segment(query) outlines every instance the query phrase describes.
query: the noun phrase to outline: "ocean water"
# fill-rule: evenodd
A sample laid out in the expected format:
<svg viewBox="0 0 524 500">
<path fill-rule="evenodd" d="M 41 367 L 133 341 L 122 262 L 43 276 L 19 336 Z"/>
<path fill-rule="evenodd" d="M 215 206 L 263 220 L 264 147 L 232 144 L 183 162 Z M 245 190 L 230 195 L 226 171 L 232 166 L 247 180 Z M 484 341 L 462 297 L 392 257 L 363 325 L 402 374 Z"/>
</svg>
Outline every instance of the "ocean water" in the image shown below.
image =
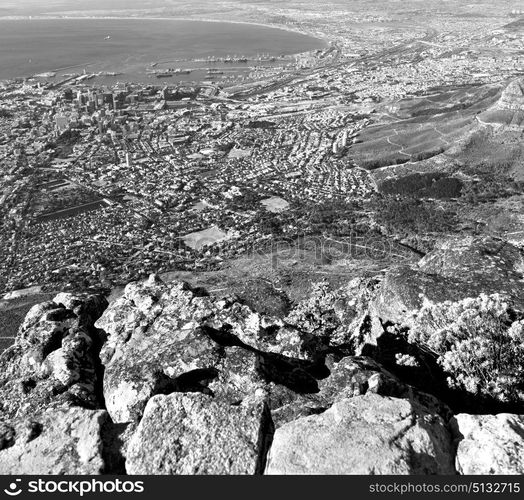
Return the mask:
<svg viewBox="0 0 524 500">
<path fill-rule="evenodd" d="M 50 71 L 58 71 L 58 75 L 66 73 L 110 71 L 126 74 L 115 79 L 134 81 L 151 81 L 151 77 L 146 75 L 146 70 L 151 70 L 151 63 L 157 63 L 156 69 L 171 67 L 189 68 L 191 64 L 184 61 L 211 57 L 240 56 L 253 57 L 260 53 L 275 56 L 295 54 L 325 47 L 325 42 L 303 34 L 269 27 L 248 24 L 160 19 L 39 19 L 27 20 L 0 20 L 0 80 L 27 76 Z M 230 67 L 239 66 L 231 63 Z"/>
</svg>

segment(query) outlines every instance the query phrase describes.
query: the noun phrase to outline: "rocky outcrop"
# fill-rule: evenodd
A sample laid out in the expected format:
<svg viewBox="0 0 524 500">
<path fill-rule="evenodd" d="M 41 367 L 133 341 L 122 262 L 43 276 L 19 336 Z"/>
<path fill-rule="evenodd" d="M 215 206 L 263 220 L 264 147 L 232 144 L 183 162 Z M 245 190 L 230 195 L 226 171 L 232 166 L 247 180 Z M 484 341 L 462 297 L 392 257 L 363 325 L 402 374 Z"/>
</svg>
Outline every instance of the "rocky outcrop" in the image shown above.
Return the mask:
<svg viewBox="0 0 524 500">
<path fill-rule="evenodd" d="M 108 303 L 100 296 L 76 296 L 60 294 L 55 300 L 34 306 L 29 312 L 20 328 L 15 344 L 5 351 L 0 358 L 0 411 L 5 416 L 20 416 L 36 413 L 45 408 L 53 407 L 60 408 L 79 405 L 89 408 L 101 408 L 103 404 L 99 388 L 100 376 L 98 353 L 104 339 L 103 333 L 94 328 L 93 324 L 102 313 Z"/>
<path fill-rule="evenodd" d="M 524 80 L 521 79 L 513 81 L 506 87 L 502 93 L 497 105 L 499 109 L 511 110 L 518 111 L 516 110 L 524 111 Z"/>
<path fill-rule="evenodd" d="M 481 411 L 500 412 L 514 411 L 521 413 L 524 407 L 522 351 L 524 298 L 523 277 L 523 254 L 520 249 L 498 238 L 485 237 L 479 238 L 448 239 L 441 242 L 415 266 L 394 268 L 388 271 L 369 303 L 369 318 L 367 334 L 358 336 L 358 351 L 374 358 L 403 380 L 423 391 L 432 393 L 459 412 L 466 413 Z"/>
<path fill-rule="evenodd" d="M 403 323 L 411 312 L 420 308 L 425 298 L 434 303 L 443 302 L 447 300 L 456 301 L 470 297 L 476 297 L 483 293 L 487 294 L 498 293 L 507 296 L 509 300 L 519 308 L 524 308 L 523 254 L 517 247 L 497 238 L 487 237 L 485 238 L 463 238 L 459 240 L 454 238 L 441 242 L 439 246 L 423 258 L 415 268 L 394 268 L 387 273 L 372 304 L 375 314 L 385 322 Z"/>
<path fill-rule="evenodd" d="M 373 303 L 374 314 L 384 322 L 397 323 L 403 323 L 411 312 L 418 310 L 422 306 L 424 297 L 436 303 L 448 300 L 458 300 L 473 293 L 461 283 L 452 279 L 434 274 L 429 274 L 417 269 L 406 267 L 399 267 L 388 271 L 381 285 L 378 293 Z"/>
<path fill-rule="evenodd" d="M 108 339 L 100 355 L 105 369 L 104 392 L 106 407 L 113 420 L 120 423 L 139 421 L 148 400 L 154 395 L 189 391 L 220 395 L 232 402 L 238 402 L 266 383 L 275 382 L 308 392 L 314 392 L 317 387 L 315 380 L 307 371 L 314 365 L 308 358 L 305 346 L 309 340 L 308 335 L 273 318 L 262 316 L 232 299 L 217 300 L 207 296 L 197 295 L 188 285 L 181 283 L 166 284 L 153 277 L 146 282 L 128 285 L 123 296 L 112 304 L 95 325 L 108 333 Z"/>
<path fill-rule="evenodd" d="M 490 324 L 481 314 L 490 314 L 492 302 L 500 325 L 509 323 L 507 353 L 521 352 L 515 347 L 522 331 L 520 319 L 502 296 L 420 308 L 418 292 L 410 292 L 412 285 L 423 283 L 436 300 L 455 289 L 458 297 L 482 289 L 496 290 L 515 303 L 519 300 L 520 252 L 495 240 L 471 240 L 455 251 L 445 244 L 410 271 L 413 282 L 403 289 L 390 285 L 397 271 L 391 271 L 382 283 L 377 280 L 354 280 L 338 291 L 321 284 L 282 320 L 256 312 L 235 298 L 214 298 L 181 282 L 165 283 L 153 276 L 145 282 L 128 284 L 122 296 L 110 305 L 100 296 L 59 294 L 53 301 L 33 307 L 21 327 L 15 344 L 0 356 L 0 471 L 8 474 L 28 470 L 41 474 L 83 473 L 178 474 L 342 473 L 449 474 L 481 469 L 486 463 L 465 458 L 483 440 L 489 442 L 495 471 L 510 471 L 520 453 L 520 417 L 508 415 L 498 428 L 487 418 L 461 414 L 453 421 L 453 412 L 431 381 L 434 374 L 445 375 L 432 352 L 421 355 L 423 344 L 434 348 L 441 328 L 468 326 L 471 314 L 477 314 L 478 332 Z M 511 391 L 500 391 L 504 366 L 490 371 L 490 388 L 506 401 Z M 456 373 L 458 382 L 470 379 L 465 371 Z M 510 385 L 520 395 L 517 378 Z M 469 252 L 475 265 L 467 265 Z M 478 275 L 480 265 L 489 269 Z M 444 284 L 440 290 L 435 284 L 439 280 Z"/>
<path fill-rule="evenodd" d="M 0 423 L 0 474 L 11 475 L 32 474 L 100 474 L 106 470 L 103 439 L 104 426 L 108 424 L 108 414 L 102 410 L 87 410 L 80 408 L 72 408 L 65 410 L 49 410 L 37 415 L 14 419 L 7 423 Z"/>
<path fill-rule="evenodd" d="M 441 417 L 419 405 L 408 400 L 383 397 L 373 394 L 340 400 L 322 414 L 300 418 L 277 429 L 269 455 L 267 469 L 267 474 L 454 474 L 452 439 L 445 423 Z"/>
<path fill-rule="evenodd" d="M 175 394 L 167 396 L 156 396 L 149 400 L 142 419 L 130 443 L 127 456 L 126 469 L 129 474 L 166 474 L 201 475 L 214 474 L 255 474 L 263 472 L 267 449 L 270 443 L 272 431 L 272 424 L 263 394 L 239 405 L 233 405 L 202 394 Z"/>
<path fill-rule="evenodd" d="M 326 360 L 326 366 L 329 370 L 329 375 L 317 382 L 319 390 L 308 394 L 298 394 L 283 386 L 272 385 L 270 392 L 270 402 L 274 424 L 277 429 L 287 423 L 301 417 L 322 413 L 338 401 L 370 393 L 386 396 L 413 398 L 419 401 L 423 401 L 446 418 L 450 418 L 451 412 L 446 406 L 430 396 L 415 390 L 401 381 L 373 359 L 361 356 L 348 356 L 337 361 L 330 355 Z"/>
<path fill-rule="evenodd" d="M 354 335 L 359 332 L 368 315 L 369 302 L 373 299 L 379 280 L 373 279 L 355 278 L 346 285 L 334 291 L 325 281 L 315 285 L 310 295 L 297 305 L 286 318 L 287 323 L 317 339 L 317 343 L 312 347 L 316 349 L 323 346 L 333 347 L 348 346 L 355 347 Z"/>
<path fill-rule="evenodd" d="M 502 127 L 506 130 L 521 131 L 524 127 L 524 80 L 520 78 L 509 83 L 505 89 L 501 93 L 499 100 L 491 107 L 479 115 L 479 119 L 480 123 L 487 124 L 497 127 Z"/>
<path fill-rule="evenodd" d="M 524 416 L 520 415 L 501 414 L 495 415 L 478 415 L 458 414 L 454 420 L 455 432 L 457 436 L 458 446 L 456 460 L 456 466 L 459 474 L 478 475 L 522 475 L 524 471 Z"/>
</svg>

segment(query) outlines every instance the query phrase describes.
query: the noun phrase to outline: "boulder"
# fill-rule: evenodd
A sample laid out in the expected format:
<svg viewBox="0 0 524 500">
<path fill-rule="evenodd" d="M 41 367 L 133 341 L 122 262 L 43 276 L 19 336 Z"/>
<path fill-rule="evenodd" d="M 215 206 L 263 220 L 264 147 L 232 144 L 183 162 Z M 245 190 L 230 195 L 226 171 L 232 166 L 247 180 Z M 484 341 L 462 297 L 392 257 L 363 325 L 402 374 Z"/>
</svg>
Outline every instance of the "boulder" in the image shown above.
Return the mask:
<svg viewBox="0 0 524 500">
<path fill-rule="evenodd" d="M 419 270 L 402 266 L 391 269 L 387 272 L 374 300 L 372 307 L 373 314 L 380 318 L 383 322 L 398 323 L 403 323 L 410 313 L 421 308 L 424 298 L 436 303 L 448 300 L 459 300 L 470 295 L 470 291 L 452 279 L 425 273 Z"/>
<path fill-rule="evenodd" d="M 459 281 L 471 287 L 482 286 L 491 288 L 489 293 L 493 293 L 506 291 L 509 296 L 514 295 L 515 299 L 523 301 L 524 293 L 520 290 L 524 260 L 520 249 L 504 240 L 494 237 L 471 237 L 451 238 L 441 241 L 434 250 L 419 261 L 418 268 L 428 274 L 433 274 Z M 484 293 L 489 292 L 483 289 Z"/>
<path fill-rule="evenodd" d="M 298 330 L 290 328 L 286 329 L 283 321 L 277 318 L 261 315 L 233 298 L 216 298 L 199 295 L 199 291 L 192 289 L 187 283 L 181 282 L 164 283 L 154 274 L 146 282 L 127 284 L 123 296 L 114 301 L 96 325 L 108 334 L 108 340 L 102 352 L 102 357 L 104 364 L 108 363 L 118 347 L 124 345 L 135 335 L 142 334 L 149 336 L 175 330 L 185 330 L 198 327 L 202 327 L 221 344 L 234 345 L 242 345 L 255 349 L 283 354 L 295 357 L 307 357 L 302 348 L 303 340 Z"/>
<path fill-rule="evenodd" d="M 132 283 L 125 288 L 123 296 L 113 302 L 96 324 L 99 328 L 103 328 L 108 336 L 100 356 L 105 369 L 103 382 L 106 407 L 113 420 L 119 423 L 138 422 L 148 400 L 154 395 L 189 391 L 216 394 L 231 402 L 240 400 L 269 381 L 296 388 L 307 385 L 306 392 L 317 390 L 316 381 L 307 371 L 309 364 L 305 338 L 296 328 L 285 326 L 281 320 L 266 317 L 231 299 L 219 299 L 199 295 L 186 284 L 179 282 L 167 284 L 153 276 L 143 283 Z"/>
<path fill-rule="evenodd" d="M 187 329 L 198 324 L 199 320 L 207 315 L 211 314 L 210 305 L 210 299 L 206 297 L 196 297 L 187 284 L 179 281 L 168 286 L 153 274 L 147 281 L 128 284 L 125 288 L 124 293 L 120 298 L 113 302 L 96 324 L 98 328 L 103 329 L 107 335 L 107 341 L 101 353 L 101 358 L 104 364 L 108 363 L 114 355 L 116 349 L 123 346 L 136 334 L 150 334 L 174 330 Z"/>
<path fill-rule="evenodd" d="M 323 413 L 304 417 L 284 425 L 276 430 L 269 454 L 266 470 L 267 474 L 414 474 L 455 474 L 451 434 L 442 418 L 437 414 L 413 401 L 380 396 L 370 393 L 365 395 L 339 401 Z"/>
<path fill-rule="evenodd" d="M 78 405 L 95 409 L 102 406 L 98 386 L 100 382 L 98 355 L 101 343 L 100 332 L 94 328 L 93 323 L 101 314 L 105 305 L 105 298 L 96 296 L 76 296 L 68 295 L 68 300 L 63 299 L 75 309 L 67 309 L 62 303 L 48 302 L 34 306 L 29 312 L 21 326 L 14 344 L 0 355 L 0 409 L 6 418 L 28 414 L 33 414 L 49 407 L 66 407 Z"/>
<path fill-rule="evenodd" d="M 245 349 L 238 346 L 224 347 L 224 356 L 216 366 L 216 377 L 209 382 L 208 387 L 212 394 L 216 397 L 233 404 L 239 404 L 247 397 L 253 395 L 258 390 L 266 390 L 267 384 L 259 368 L 260 364 L 260 354 L 255 351 Z"/>
<path fill-rule="evenodd" d="M 238 302 L 231 302 L 226 307 L 217 310 L 215 314 L 206 320 L 205 325 L 214 330 L 217 334 L 236 339 L 242 344 L 253 349 L 270 353 L 274 353 L 298 359 L 311 359 L 312 352 L 308 348 L 310 343 L 315 341 L 312 336 L 293 327 L 287 326 L 282 319 L 265 316 L 252 310 L 247 306 Z"/>
<path fill-rule="evenodd" d="M 355 334 L 359 332 L 361 327 L 367 316 L 370 301 L 373 297 L 378 281 L 373 279 L 356 278 L 337 290 L 333 290 L 327 282 L 321 282 L 314 285 L 310 296 L 306 298 L 295 306 L 286 319 L 287 324 L 291 325 L 309 336 L 308 344 L 312 350 L 322 354 L 322 350 L 342 346 L 347 347 L 353 345 Z"/>
<path fill-rule="evenodd" d="M 199 384 L 202 391 L 206 384 L 200 384 L 215 376 L 215 367 L 223 357 L 223 348 L 207 336 L 198 327 L 179 330 L 165 330 L 157 328 L 144 333 L 134 333 L 127 343 L 119 346 L 105 367 L 104 380 L 103 384 L 106 407 L 114 422 L 123 423 L 139 420 L 147 402 L 153 395 L 176 391 L 198 390 Z"/>
<path fill-rule="evenodd" d="M 64 306 L 67 309 L 73 311 L 77 318 L 78 325 L 91 328 L 108 306 L 107 300 L 103 295 L 83 293 L 85 294 L 60 293 L 53 298 L 53 303 Z"/>
<path fill-rule="evenodd" d="M 272 423 L 265 403 L 262 398 L 255 398 L 240 405 L 232 405 L 203 394 L 194 393 L 188 394 L 174 393 L 170 395 L 158 395 L 149 400 L 142 419 L 129 444 L 127 452 L 126 470 L 128 474 L 181 475 L 254 474 L 261 473 L 264 468 L 266 454 L 272 433 Z"/>
<path fill-rule="evenodd" d="M 365 394 L 369 391 L 382 395 L 397 396 L 406 392 L 407 387 L 403 384 L 396 377 L 386 370 L 378 363 L 371 358 L 361 357 L 346 357 L 337 362 L 330 357 L 327 361 L 327 365 L 330 370 L 330 376 L 320 381 L 319 382 L 320 393 L 326 401 L 333 402 Z"/>
<path fill-rule="evenodd" d="M 508 414 L 488 415 L 480 415 L 458 414 L 453 421 L 458 443 L 457 447 L 456 466 L 457 470 L 460 474 L 475 475 L 524 475 L 524 416 Z"/>
<path fill-rule="evenodd" d="M 37 475 L 80 474 L 84 475 L 101 474 L 105 469 L 103 442 L 103 429 L 109 419 L 107 413 L 101 409 L 96 411 L 77 408 L 72 408 L 65 410 L 49 410 L 37 415 L 14 420 L 0 424 L 0 474 L 17 476 L 26 474 Z"/>
<path fill-rule="evenodd" d="M 286 423 L 301 417 L 320 413 L 331 407 L 337 401 L 363 395 L 369 391 L 383 395 L 396 396 L 403 396 L 409 393 L 409 388 L 372 359 L 364 357 L 346 357 L 336 362 L 331 354 L 326 361 L 328 376 L 316 381 L 317 389 L 306 393 L 298 393 L 281 385 L 271 385 L 270 390 L 270 405 L 276 429 Z"/>
<path fill-rule="evenodd" d="M 477 297 L 481 294 L 491 294 L 498 293 L 505 296 L 518 308 L 524 308 L 523 254 L 518 248 L 502 240 L 493 237 L 471 238 L 451 238 L 443 241 L 431 252 L 426 255 L 414 268 L 402 266 L 389 270 L 379 288 L 371 306 L 374 313 L 384 322 L 403 323 L 411 312 L 418 310 L 422 306 L 424 298 L 432 302 L 457 301 L 467 298 Z"/>
</svg>

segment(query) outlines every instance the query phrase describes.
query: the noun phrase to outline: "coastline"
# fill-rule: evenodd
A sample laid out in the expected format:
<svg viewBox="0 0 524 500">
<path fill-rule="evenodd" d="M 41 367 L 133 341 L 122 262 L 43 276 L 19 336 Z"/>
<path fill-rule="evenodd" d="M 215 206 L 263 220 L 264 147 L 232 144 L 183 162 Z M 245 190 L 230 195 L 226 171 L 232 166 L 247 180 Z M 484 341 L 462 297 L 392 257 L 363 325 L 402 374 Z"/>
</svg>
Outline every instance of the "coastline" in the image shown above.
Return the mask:
<svg viewBox="0 0 524 500">
<path fill-rule="evenodd" d="M 316 33 L 302 29 L 298 27 L 290 27 L 287 25 L 274 24 L 252 21 L 226 20 L 207 18 L 181 17 L 131 16 L 60 16 L 56 15 L 48 16 L 40 15 L 38 16 L 0 16 L 0 21 L 60 20 L 137 20 L 166 21 L 187 21 L 215 23 L 243 24 L 273 29 L 277 29 L 314 38 L 328 45 L 333 42 L 326 33 Z"/>
<path fill-rule="evenodd" d="M 54 15 L 52 16 L 41 15 L 37 16 L 8 16 L 0 17 L 0 22 L 33 21 L 57 21 L 62 20 L 66 21 L 70 20 L 75 21 L 94 21 L 98 20 L 111 21 L 160 21 L 193 22 L 242 25 L 246 25 L 269 29 L 274 29 L 308 37 L 318 42 L 321 47 L 314 49 L 297 52 L 289 55 L 294 56 L 298 56 L 310 53 L 316 50 L 325 50 L 333 42 L 322 34 L 320 35 L 302 30 L 298 28 L 293 28 L 286 25 L 268 24 L 252 21 L 226 20 L 202 18 L 179 17 L 127 16 L 62 16 Z M 52 68 L 46 71 L 58 72 L 64 68 Z M 71 68 L 86 66 L 82 64 L 74 64 Z M 12 79 L 0 79 L 0 82 L 10 81 Z M 34 74 L 27 77 L 34 77 Z M 88 65 L 94 64 L 90 62 Z"/>
</svg>

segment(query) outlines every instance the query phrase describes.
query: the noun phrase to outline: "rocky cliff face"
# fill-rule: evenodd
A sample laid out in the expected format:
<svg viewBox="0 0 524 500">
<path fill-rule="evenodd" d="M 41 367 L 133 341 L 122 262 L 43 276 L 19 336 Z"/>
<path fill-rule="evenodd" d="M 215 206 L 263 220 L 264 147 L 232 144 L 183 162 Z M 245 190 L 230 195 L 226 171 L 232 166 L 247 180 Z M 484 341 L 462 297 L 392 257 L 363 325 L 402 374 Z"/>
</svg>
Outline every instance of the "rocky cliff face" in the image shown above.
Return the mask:
<svg viewBox="0 0 524 500">
<path fill-rule="evenodd" d="M 33 307 L 20 329 L 16 343 L 0 356 L 0 473 L 235 474 L 361 474 L 390 474 L 523 473 L 524 417 L 522 393 L 524 366 L 514 355 L 519 346 L 522 302 L 522 255 L 518 249 L 493 238 L 443 244 L 415 267 L 393 269 L 381 280 L 355 280 L 336 291 L 321 283 L 283 319 L 259 314 L 233 297 L 218 300 L 179 282 L 166 284 L 154 276 L 145 282 L 128 284 L 122 297 L 109 306 L 103 297 L 60 294 L 52 301 Z M 500 352 L 511 349 L 513 374 L 495 370 L 493 384 L 512 388 L 498 393 L 493 387 L 473 386 L 466 369 L 456 360 L 468 345 L 484 356 L 478 363 L 489 363 L 490 352 L 478 349 L 495 328 Z M 489 442 L 489 460 L 474 451 L 484 446 Z M 471 328 L 479 317 L 486 328 Z M 482 299 L 492 293 L 498 298 Z"/>
<path fill-rule="evenodd" d="M 521 80 L 516 80 L 510 83 L 503 92 L 499 101 L 498 105 L 500 109 L 503 109 L 517 111 L 524 111 L 524 81 L 520 79 Z"/>
<path fill-rule="evenodd" d="M 487 110 L 479 115 L 480 122 L 504 128 L 505 129 L 520 132 L 524 126 L 524 80 L 521 78 L 511 82 L 503 89 L 497 102 Z"/>
</svg>

